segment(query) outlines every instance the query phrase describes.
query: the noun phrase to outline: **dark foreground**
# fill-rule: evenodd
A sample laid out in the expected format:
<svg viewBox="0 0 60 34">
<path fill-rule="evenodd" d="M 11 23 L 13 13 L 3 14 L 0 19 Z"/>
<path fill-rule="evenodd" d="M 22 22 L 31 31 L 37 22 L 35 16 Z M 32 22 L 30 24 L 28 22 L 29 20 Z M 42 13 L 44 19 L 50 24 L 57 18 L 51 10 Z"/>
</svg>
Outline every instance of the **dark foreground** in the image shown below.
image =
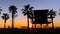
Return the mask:
<svg viewBox="0 0 60 34">
<path fill-rule="evenodd" d="M 57 29 L 52 28 L 46 29 L 35 29 L 31 30 L 30 28 L 30 30 L 26 29 L 16 29 L 18 28 L 10 29 L 2 29 L 1 27 L 0 32 L 0 34 L 52 34 L 50 33 L 55 34 L 60 34 L 60 28 L 55 28 Z"/>
</svg>

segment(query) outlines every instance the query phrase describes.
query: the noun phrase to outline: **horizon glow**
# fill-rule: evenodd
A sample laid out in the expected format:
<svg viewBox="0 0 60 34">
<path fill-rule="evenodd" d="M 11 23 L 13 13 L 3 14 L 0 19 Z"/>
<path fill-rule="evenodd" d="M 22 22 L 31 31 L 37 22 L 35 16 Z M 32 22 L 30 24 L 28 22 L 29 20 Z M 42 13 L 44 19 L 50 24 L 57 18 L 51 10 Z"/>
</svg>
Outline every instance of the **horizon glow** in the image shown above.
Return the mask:
<svg viewBox="0 0 60 34">
<path fill-rule="evenodd" d="M 23 6 L 29 4 L 35 8 L 32 9 L 36 10 L 40 9 L 38 10 L 43 9 L 50 9 L 48 10 L 54 9 L 52 10 L 57 11 L 57 15 L 55 19 L 54 17 L 54 24 L 56 27 L 60 27 L 60 16 L 58 15 L 60 7 L 60 3 L 59 5 L 60 1 L 59 3 L 60 0 L 0 0 L 0 6 L 2 9 L 3 10 L 1 15 L 4 13 L 8 13 L 10 16 L 10 17 L 7 21 L 6 25 L 7 27 L 10 26 L 11 27 L 11 13 L 9 13 L 8 7 L 11 5 L 15 5 L 18 9 L 17 10 L 18 14 L 17 12 L 18 16 L 15 18 L 14 23 L 16 25 L 13 25 L 17 28 L 20 28 L 22 26 L 27 26 L 27 20 L 26 16 L 23 15 L 21 9 L 23 9 L 25 7 Z M 0 15 L 0 21 L 1 25 L 0 23 L 0 28 L 3 28 L 4 22 L 4 21 L 1 17 Z M 30 23 L 30 25 L 31 25 L 31 24 Z"/>
</svg>

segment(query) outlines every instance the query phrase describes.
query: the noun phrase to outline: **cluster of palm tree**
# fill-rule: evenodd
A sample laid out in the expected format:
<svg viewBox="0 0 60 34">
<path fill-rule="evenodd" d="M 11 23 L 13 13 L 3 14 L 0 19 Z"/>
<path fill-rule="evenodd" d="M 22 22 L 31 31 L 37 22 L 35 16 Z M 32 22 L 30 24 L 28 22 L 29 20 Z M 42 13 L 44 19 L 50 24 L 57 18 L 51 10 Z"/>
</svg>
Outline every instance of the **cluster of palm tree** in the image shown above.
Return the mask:
<svg viewBox="0 0 60 34">
<path fill-rule="evenodd" d="M 33 19 L 34 19 L 34 14 L 32 9 L 33 9 L 33 7 L 30 7 L 30 4 L 24 6 L 24 9 L 22 9 L 23 10 L 23 13 L 25 17 L 25 15 L 27 15 L 27 23 L 28 23 L 28 28 L 29 28 L 29 17 L 33 23 Z M 54 28 L 53 18 L 55 18 L 56 15 L 56 11 L 53 11 L 53 9 L 48 12 L 48 15 L 50 15 L 50 17 L 47 18 L 51 18 L 52 21 L 52 27 Z M 35 27 L 36 27 L 36 24 L 35 24 Z M 32 24 L 33 25 L 33 24 Z M 33 27 L 33 26 L 32 27 Z"/>
<path fill-rule="evenodd" d="M 12 17 L 12 28 L 14 28 L 14 19 L 16 15 L 17 11 L 17 10 L 16 6 L 12 5 L 9 7 L 9 13 L 11 13 Z M 6 22 L 9 18 L 9 14 L 5 13 L 4 12 L 2 18 L 4 21 L 4 28 L 6 28 Z M 0 9 L 0 15 L 2 10 L 3 9 Z"/>
<path fill-rule="evenodd" d="M 24 6 L 24 9 L 22 9 L 23 12 L 22 13 L 24 14 L 25 17 L 27 15 L 27 25 L 28 25 L 28 29 L 29 29 L 29 19 L 31 19 L 32 23 L 34 18 L 34 13 L 32 9 L 35 8 L 30 6 L 30 4 Z M 9 13 L 11 13 L 12 16 L 12 28 L 14 28 L 14 18 L 15 18 L 17 12 L 17 9 L 16 6 L 12 5 L 9 7 Z M 54 27 L 54 24 L 53 24 L 53 18 L 55 18 L 56 15 L 56 12 L 55 11 L 53 11 L 53 9 L 48 12 L 48 15 L 50 15 L 50 17 L 52 19 L 52 27 Z M 6 21 L 9 19 L 9 14 L 6 13 L 3 13 L 2 19 L 4 19 L 4 21 L 5 23 L 4 23 L 4 28 L 6 28 Z M 0 15 L 2 10 L 2 9 L 0 9 Z M 59 13 L 60 14 L 60 13 Z M 33 24 L 32 25 L 33 25 Z M 33 26 L 32 26 L 33 27 Z M 36 26 L 35 26 L 36 27 Z"/>
</svg>

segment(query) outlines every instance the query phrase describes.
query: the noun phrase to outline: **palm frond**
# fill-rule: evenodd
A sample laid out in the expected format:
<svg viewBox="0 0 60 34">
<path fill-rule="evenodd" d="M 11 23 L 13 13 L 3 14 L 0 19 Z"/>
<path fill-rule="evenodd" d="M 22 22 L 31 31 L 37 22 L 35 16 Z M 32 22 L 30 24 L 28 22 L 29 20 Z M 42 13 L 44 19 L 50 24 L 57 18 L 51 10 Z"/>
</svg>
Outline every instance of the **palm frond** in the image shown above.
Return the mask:
<svg viewBox="0 0 60 34">
<path fill-rule="evenodd" d="M 13 5 L 9 7 L 9 11 L 10 13 L 14 11 L 14 12 L 18 12 L 15 10 L 17 10 L 16 6 Z"/>
<path fill-rule="evenodd" d="M 3 9 L 0 9 L 0 15 L 2 10 Z"/>
<path fill-rule="evenodd" d="M 0 9 L 1 12 L 3 10 L 1 9 Z"/>
<path fill-rule="evenodd" d="M 25 10 L 28 10 L 30 6 L 30 4 L 24 6 Z"/>
<path fill-rule="evenodd" d="M 4 16 L 2 16 L 2 19 L 4 19 Z"/>
<path fill-rule="evenodd" d="M 28 15 L 28 17 L 31 17 L 32 14 L 33 16 L 32 11 L 32 9 L 35 7 L 30 7 L 30 4 L 26 5 L 25 4 L 24 9 L 21 9 L 24 11 L 22 13 L 25 15 L 23 16 Z"/>
<path fill-rule="evenodd" d="M 2 19 L 6 19 L 5 20 L 9 19 L 9 15 L 4 13 L 3 14 Z"/>
<path fill-rule="evenodd" d="M 59 14 L 60 16 L 60 13 L 58 13 Z M 60 9 L 59 10 L 60 12 Z"/>
<path fill-rule="evenodd" d="M 30 7 L 29 10 L 31 10 L 35 7 Z"/>
</svg>

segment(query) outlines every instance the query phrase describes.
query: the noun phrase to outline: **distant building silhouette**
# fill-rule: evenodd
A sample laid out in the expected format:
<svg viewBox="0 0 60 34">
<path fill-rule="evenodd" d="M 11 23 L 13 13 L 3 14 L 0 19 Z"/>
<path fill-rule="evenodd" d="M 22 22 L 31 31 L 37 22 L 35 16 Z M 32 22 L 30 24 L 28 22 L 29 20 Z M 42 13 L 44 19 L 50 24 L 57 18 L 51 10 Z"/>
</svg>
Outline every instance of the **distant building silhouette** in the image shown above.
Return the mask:
<svg viewBox="0 0 60 34">
<path fill-rule="evenodd" d="M 34 12 L 34 17 L 35 21 L 32 23 L 43 24 L 47 23 L 47 18 L 48 14 L 47 16 L 48 10 L 33 10 Z"/>
<path fill-rule="evenodd" d="M 53 10 L 49 11 L 49 9 L 44 9 L 40 10 L 33 10 L 34 14 L 33 17 L 34 15 L 33 19 L 35 20 L 31 23 L 36 24 L 42 24 L 40 25 L 45 24 L 47 24 L 47 27 L 49 23 L 52 23 L 52 27 L 54 27 L 53 23 L 53 19 L 55 16 L 56 15 L 54 11 L 53 13 Z M 50 18 L 52 21 L 51 22 L 47 20 Z M 48 17 L 49 16 L 51 17 Z M 36 25 L 35 26 L 36 28 Z M 41 27 L 42 27 L 42 26 L 41 25 Z"/>
</svg>

